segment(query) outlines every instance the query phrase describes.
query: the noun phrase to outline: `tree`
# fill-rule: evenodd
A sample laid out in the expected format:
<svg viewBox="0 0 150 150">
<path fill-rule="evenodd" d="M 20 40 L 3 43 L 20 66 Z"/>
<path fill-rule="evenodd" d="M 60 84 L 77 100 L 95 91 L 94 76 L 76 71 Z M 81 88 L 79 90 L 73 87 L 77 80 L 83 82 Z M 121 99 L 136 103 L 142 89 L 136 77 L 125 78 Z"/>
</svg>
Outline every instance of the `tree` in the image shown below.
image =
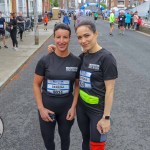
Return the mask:
<svg viewBox="0 0 150 150">
<path fill-rule="evenodd" d="M 105 3 L 101 2 L 100 5 L 106 9 L 107 7 Z"/>
<path fill-rule="evenodd" d="M 53 0 L 50 0 L 50 5 L 53 6 Z"/>
<path fill-rule="evenodd" d="M 59 5 L 58 6 L 58 1 L 56 0 L 54 0 L 53 5 L 54 7 L 58 7 Z"/>
</svg>

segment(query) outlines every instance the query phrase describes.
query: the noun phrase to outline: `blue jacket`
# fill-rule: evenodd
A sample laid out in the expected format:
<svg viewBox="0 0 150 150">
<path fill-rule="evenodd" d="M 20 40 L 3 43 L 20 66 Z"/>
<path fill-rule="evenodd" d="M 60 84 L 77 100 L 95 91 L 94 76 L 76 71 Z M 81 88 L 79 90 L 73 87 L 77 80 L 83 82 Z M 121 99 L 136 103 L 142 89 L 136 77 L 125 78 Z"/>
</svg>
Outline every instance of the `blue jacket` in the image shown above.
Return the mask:
<svg viewBox="0 0 150 150">
<path fill-rule="evenodd" d="M 130 14 L 126 14 L 125 24 L 126 23 L 131 23 L 131 15 Z"/>
<path fill-rule="evenodd" d="M 64 16 L 63 19 L 63 23 L 68 25 L 69 23 L 70 25 L 70 21 L 68 16 Z"/>
</svg>

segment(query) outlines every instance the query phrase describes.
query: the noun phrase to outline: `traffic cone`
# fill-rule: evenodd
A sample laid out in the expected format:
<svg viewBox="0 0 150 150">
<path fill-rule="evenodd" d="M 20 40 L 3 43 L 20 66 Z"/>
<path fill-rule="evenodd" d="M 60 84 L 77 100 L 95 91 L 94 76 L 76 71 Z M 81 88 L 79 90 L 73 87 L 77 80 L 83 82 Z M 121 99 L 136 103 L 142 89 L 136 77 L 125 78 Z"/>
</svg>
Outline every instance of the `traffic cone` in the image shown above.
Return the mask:
<svg viewBox="0 0 150 150">
<path fill-rule="evenodd" d="M 90 142 L 90 150 L 105 150 L 105 146 L 106 142 Z"/>
</svg>

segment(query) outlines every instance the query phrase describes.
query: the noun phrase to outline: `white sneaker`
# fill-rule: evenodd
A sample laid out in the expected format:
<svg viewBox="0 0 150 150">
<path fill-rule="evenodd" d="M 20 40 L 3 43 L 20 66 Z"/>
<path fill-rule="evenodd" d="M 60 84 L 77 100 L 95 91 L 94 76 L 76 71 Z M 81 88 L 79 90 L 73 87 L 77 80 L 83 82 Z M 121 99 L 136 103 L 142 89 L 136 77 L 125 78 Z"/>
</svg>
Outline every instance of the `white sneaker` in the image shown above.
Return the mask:
<svg viewBox="0 0 150 150">
<path fill-rule="evenodd" d="M 19 51 L 18 47 L 13 48 L 16 50 L 14 51 Z"/>
</svg>

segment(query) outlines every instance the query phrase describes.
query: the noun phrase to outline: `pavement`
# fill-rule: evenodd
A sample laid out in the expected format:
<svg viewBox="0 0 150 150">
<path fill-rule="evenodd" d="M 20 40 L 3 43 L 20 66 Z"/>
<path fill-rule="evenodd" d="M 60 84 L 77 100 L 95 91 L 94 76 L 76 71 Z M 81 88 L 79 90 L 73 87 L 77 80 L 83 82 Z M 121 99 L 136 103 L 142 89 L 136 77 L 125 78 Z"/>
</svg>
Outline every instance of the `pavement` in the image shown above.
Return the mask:
<svg viewBox="0 0 150 150">
<path fill-rule="evenodd" d="M 39 45 L 35 45 L 35 42 L 34 31 L 26 31 L 23 36 L 23 41 L 19 41 L 21 40 L 19 38 L 17 38 L 18 42 L 18 51 L 14 50 L 12 44 L 11 38 L 10 37 L 6 39 L 6 44 L 8 47 L 8 49 L 4 48 L 1 40 L 0 44 L 2 47 L 0 50 L 0 90 L 10 81 L 16 72 L 29 60 L 32 56 L 43 44 L 53 33 L 53 29 L 54 25 L 57 21 L 53 20 L 48 23 L 48 30 L 46 31 L 44 31 L 44 25 L 42 24 L 38 26 L 39 28 Z"/>
</svg>

